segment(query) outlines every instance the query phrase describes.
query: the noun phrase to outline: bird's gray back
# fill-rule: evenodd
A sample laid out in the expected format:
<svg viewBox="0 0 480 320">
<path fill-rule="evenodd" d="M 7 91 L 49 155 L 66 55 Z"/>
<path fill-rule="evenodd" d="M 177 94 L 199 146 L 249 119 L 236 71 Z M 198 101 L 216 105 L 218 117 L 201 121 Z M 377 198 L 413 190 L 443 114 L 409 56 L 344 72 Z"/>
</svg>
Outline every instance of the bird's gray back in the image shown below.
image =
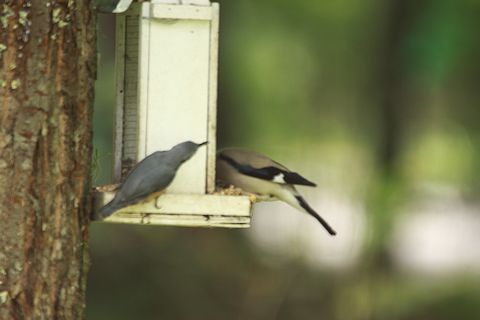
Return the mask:
<svg viewBox="0 0 480 320">
<path fill-rule="evenodd" d="M 239 148 L 227 148 L 219 151 L 219 154 L 222 154 L 230 158 L 235 159 L 235 161 L 241 164 L 247 164 L 255 168 L 260 168 L 273 166 L 281 169 L 287 171 L 291 171 L 281 164 L 269 158 L 264 155 L 250 150 Z"/>
<path fill-rule="evenodd" d="M 168 152 L 158 151 L 147 157 L 138 164 L 134 168 L 126 178 L 119 191 L 120 200 L 127 199 L 141 198 L 149 194 L 166 188 L 174 178 L 177 167 L 169 161 L 170 159 Z"/>
</svg>

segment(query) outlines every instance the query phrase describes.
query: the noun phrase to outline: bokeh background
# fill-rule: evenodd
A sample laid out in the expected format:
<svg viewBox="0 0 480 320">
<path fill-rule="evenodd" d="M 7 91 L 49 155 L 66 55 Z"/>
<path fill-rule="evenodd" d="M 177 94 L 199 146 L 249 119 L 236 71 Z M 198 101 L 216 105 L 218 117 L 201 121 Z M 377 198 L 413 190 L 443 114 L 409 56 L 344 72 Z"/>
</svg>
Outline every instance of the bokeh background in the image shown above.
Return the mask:
<svg viewBox="0 0 480 320">
<path fill-rule="evenodd" d="M 331 238 L 315 220 L 282 203 L 263 203 L 256 205 L 251 229 L 247 230 L 228 230 L 96 224 L 91 225 L 91 270 L 89 275 L 87 319 L 343 319 L 347 320 L 366 319 L 480 319 L 480 5 L 479 0 L 401 0 L 379 1 L 244 0 L 221 2 L 218 139 L 220 146 L 243 146 L 265 153 L 317 183 L 319 187 L 301 189 L 306 198 L 339 233 Z M 93 176 L 96 184 L 109 183 L 111 174 L 114 43 L 114 21 L 112 15 L 99 15 L 99 45 L 100 53 L 94 123 L 95 151 Z"/>
</svg>

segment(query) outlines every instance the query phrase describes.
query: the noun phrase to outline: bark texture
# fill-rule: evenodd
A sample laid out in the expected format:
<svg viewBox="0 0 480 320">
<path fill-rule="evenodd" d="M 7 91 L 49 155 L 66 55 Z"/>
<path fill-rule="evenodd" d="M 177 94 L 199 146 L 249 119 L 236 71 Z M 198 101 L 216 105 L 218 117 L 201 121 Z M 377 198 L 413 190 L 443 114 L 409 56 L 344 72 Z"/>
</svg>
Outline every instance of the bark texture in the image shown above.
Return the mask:
<svg viewBox="0 0 480 320">
<path fill-rule="evenodd" d="M 85 292 L 88 263 L 87 247 L 90 204 L 89 197 L 91 153 L 91 123 L 96 60 L 95 49 L 95 14 L 88 0 L 52 0 L 46 1 L 0 0 L 0 319 L 80 319 L 84 317 Z"/>
</svg>

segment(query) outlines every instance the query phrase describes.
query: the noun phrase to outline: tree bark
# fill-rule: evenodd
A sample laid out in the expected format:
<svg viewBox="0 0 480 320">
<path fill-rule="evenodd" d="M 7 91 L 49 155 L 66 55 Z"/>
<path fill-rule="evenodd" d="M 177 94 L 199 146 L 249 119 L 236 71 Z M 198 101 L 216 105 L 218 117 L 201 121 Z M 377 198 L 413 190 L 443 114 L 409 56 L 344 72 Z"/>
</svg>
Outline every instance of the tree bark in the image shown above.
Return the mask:
<svg viewBox="0 0 480 320">
<path fill-rule="evenodd" d="M 0 0 L 0 319 L 82 319 L 84 315 L 86 276 L 88 265 L 87 245 L 90 202 L 91 125 L 94 81 L 96 69 L 95 38 L 96 34 L 95 15 L 88 0 L 52 0 L 46 1 Z"/>
</svg>

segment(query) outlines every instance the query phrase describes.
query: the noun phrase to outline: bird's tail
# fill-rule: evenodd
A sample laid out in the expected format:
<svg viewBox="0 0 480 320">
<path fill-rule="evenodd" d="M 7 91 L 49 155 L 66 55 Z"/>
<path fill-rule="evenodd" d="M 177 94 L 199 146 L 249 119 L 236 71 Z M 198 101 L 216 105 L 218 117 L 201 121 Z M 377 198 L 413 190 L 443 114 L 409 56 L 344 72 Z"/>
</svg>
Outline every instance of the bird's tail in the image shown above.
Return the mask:
<svg viewBox="0 0 480 320">
<path fill-rule="evenodd" d="M 101 208 L 100 209 L 99 211 L 101 219 L 102 218 L 106 218 L 121 208 L 121 205 L 120 207 L 116 201 L 115 203 L 115 199 L 114 199 Z"/>
<path fill-rule="evenodd" d="M 283 188 L 283 192 L 275 196 L 282 200 L 294 207 L 298 209 L 307 213 L 315 218 L 327 231 L 331 235 L 336 235 L 336 231 L 312 208 L 310 206 L 302 196 L 298 192 L 295 188 Z"/>
<path fill-rule="evenodd" d="M 300 195 L 295 196 L 295 197 L 301 207 L 308 213 L 320 222 L 330 235 L 336 235 L 336 231 L 319 215 L 316 211 L 309 206 L 309 205 L 301 195 Z"/>
</svg>

